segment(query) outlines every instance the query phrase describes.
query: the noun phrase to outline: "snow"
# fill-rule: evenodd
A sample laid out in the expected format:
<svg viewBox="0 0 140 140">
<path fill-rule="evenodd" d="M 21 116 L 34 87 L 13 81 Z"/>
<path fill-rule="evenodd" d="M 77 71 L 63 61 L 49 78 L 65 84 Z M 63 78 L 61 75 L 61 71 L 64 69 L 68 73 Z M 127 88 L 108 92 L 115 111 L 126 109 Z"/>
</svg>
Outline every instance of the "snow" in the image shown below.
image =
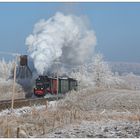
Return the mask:
<svg viewBox="0 0 140 140">
<path fill-rule="evenodd" d="M 46 109 L 46 106 L 44 105 L 35 105 L 31 107 L 29 107 L 29 106 L 16 109 L 13 109 L 13 111 L 10 109 L 6 109 L 1 111 L 0 113 L 0 117 L 3 116 L 10 115 L 8 116 L 13 115 L 21 116 L 28 113 L 31 113 L 33 109 L 36 109 L 36 111 L 41 111 Z M 57 101 L 50 101 L 48 104 L 48 109 L 50 109 L 55 110 L 56 102 Z"/>
<path fill-rule="evenodd" d="M 17 109 L 13 109 L 13 112 L 11 109 L 7 109 L 0 112 L 0 116 L 11 115 L 11 113 L 15 115 L 19 115 L 18 116 L 28 113 L 30 113 L 31 112 L 33 107 L 24 107 Z M 43 108 L 41 107 L 43 106 L 39 107 L 36 107 L 37 110 L 38 108 L 38 110 Z"/>
<path fill-rule="evenodd" d="M 139 138 L 140 136 L 140 127 L 138 123 L 136 122 L 123 121 L 121 120 L 119 121 L 112 120 L 108 121 L 97 121 L 99 122 L 91 121 L 82 121 L 81 123 L 73 124 L 68 125 L 61 128 L 58 128 L 54 131 L 42 137 L 55 138 L 91 138 L 127 138 Z"/>
<path fill-rule="evenodd" d="M 30 129 L 26 133 L 28 138 L 31 132 L 33 137 L 41 137 L 45 138 L 48 137 L 55 138 L 53 137 L 60 138 L 58 137 L 67 138 L 89 138 L 93 137 L 98 138 L 104 137 L 105 138 L 119 138 L 126 137 L 133 138 L 140 137 L 139 113 L 137 109 L 139 104 L 140 91 L 137 91 L 112 89 L 108 90 L 97 90 L 93 92 L 91 89 L 85 89 L 80 91 L 76 96 L 76 92 L 72 93 L 72 99 L 70 94 L 63 100 L 56 101 L 52 101 L 48 103 L 48 108 L 46 111 L 46 106 L 44 105 L 28 107 L 23 107 L 18 109 L 14 109 L 12 115 L 10 110 L 4 110 L 0 113 L 0 117 L 3 118 L 9 115 L 9 120 L 13 115 L 17 120 L 21 120 L 25 123 L 18 124 L 22 130 Z M 82 108 L 82 113 L 78 112 L 76 119 L 69 122 L 71 116 L 70 111 L 74 107 L 78 107 Z M 43 129 L 39 127 L 39 124 L 42 124 L 43 128 L 47 130 L 42 134 Z M 55 124 L 53 127 L 54 113 L 55 113 L 56 121 L 55 119 Z M 62 125 L 59 125 L 60 121 L 60 117 L 62 120 Z M 10 122 L 8 123 L 12 125 L 14 123 Z M 73 95 L 75 94 L 75 100 Z M 130 104 L 129 100 L 131 102 L 131 106 Z M 125 104 L 125 107 L 122 106 Z M 33 114 L 37 112 L 37 114 Z M 78 95 L 81 94 L 81 96 Z M 15 121 L 17 124 L 16 120 Z M 14 126 L 13 129 L 14 131 Z"/>
</svg>

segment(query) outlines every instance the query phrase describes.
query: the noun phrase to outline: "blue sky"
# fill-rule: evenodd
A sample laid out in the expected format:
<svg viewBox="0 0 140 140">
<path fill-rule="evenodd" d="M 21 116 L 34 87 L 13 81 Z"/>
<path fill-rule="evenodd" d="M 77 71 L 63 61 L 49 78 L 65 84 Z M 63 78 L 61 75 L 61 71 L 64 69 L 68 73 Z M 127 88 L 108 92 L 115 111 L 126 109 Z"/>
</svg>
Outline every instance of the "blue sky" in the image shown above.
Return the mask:
<svg viewBox="0 0 140 140">
<path fill-rule="evenodd" d="M 15 52 L 25 54 L 27 54 L 27 46 L 25 46 L 25 40 L 27 36 L 31 33 L 33 29 L 33 25 L 39 20 L 43 18 L 47 19 L 52 16 L 58 11 L 68 14 L 68 13 L 78 15 L 85 15 L 89 18 L 91 28 L 93 28 L 96 34 L 97 39 L 97 43 L 96 50 L 104 55 L 105 59 L 109 61 L 117 61 L 136 62 L 140 62 L 140 3 L 61 3 L 19 3 L 2 3 L 1 1 L 0 6 L 0 51 Z"/>
</svg>

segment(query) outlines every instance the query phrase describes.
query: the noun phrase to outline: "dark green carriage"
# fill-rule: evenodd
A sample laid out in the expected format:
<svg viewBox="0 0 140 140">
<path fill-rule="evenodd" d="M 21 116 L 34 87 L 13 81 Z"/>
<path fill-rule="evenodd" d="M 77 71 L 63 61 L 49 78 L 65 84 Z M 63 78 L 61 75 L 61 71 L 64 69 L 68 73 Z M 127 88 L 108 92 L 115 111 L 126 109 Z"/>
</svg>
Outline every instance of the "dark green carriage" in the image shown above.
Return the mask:
<svg viewBox="0 0 140 140">
<path fill-rule="evenodd" d="M 59 93 L 65 93 L 71 90 L 77 90 L 77 85 L 78 87 L 77 83 L 77 80 L 70 78 L 59 78 Z"/>
</svg>

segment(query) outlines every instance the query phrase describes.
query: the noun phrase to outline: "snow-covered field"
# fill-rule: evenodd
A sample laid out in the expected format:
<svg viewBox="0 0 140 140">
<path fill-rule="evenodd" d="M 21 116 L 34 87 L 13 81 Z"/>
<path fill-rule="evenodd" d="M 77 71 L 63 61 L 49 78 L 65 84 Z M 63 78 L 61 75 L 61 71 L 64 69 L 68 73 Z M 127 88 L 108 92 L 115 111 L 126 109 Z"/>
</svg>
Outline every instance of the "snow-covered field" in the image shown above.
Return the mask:
<svg viewBox="0 0 140 140">
<path fill-rule="evenodd" d="M 91 121 L 83 121 L 79 123 L 73 124 L 68 125 L 61 128 L 57 128 L 55 131 L 48 134 L 42 137 L 57 138 L 125 138 L 139 138 L 140 136 L 140 127 L 138 122 L 132 122 L 125 120 L 121 121 L 123 120 L 118 121 L 114 120 L 109 120 L 111 121 L 97 121 L 99 122 Z"/>
<path fill-rule="evenodd" d="M 117 89 L 111 89 L 107 90 L 103 89 L 97 89 L 93 91 L 93 89 L 85 89 L 78 92 L 73 92 L 67 96 L 64 100 L 50 102 L 46 110 L 46 106 L 42 106 L 24 107 L 20 109 L 15 109 L 11 115 L 11 110 L 5 110 L 0 113 L 0 137 L 17 137 L 17 132 L 19 137 L 27 137 L 31 138 L 38 137 L 80 137 L 78 138 L 85 137 L 97 137 L 95 138 L 104 137 L 109 137 L 113 138 L 117 137 L 121 138 L 122 137 L 140 137 L 140 114 L 139 110 L 140 106 L 139 104 L 140 98 L 140 91 L 127 90 Z M 72 95 L 75 94 L 75 96 Z"/>
</svg>

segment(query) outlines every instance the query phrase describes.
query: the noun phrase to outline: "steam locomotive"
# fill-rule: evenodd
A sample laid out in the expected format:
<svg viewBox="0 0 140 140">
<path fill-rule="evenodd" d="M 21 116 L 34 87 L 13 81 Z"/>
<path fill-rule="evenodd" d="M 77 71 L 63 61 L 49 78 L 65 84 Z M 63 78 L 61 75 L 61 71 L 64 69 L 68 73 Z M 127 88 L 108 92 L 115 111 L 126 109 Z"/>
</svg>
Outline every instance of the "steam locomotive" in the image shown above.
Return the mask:
<svg viewBox="0 0 140 140">
<path fill-rule="evenodd" d="M 57 93 L 60 94 L 64 94 L 69 91 L 72 90 L 77 90 L 77 85 L 78 87 L 77 80 L 70 78 L 66 77 L 62 77 L 60 78 L 59 76 L 58 80 L 56 77 L 40 76 L 35 80 L 35 84 L 34 93 L 36 96 L 45 96 L 46 94 L 50 94 L 57 95 Z"/>
</svg>

